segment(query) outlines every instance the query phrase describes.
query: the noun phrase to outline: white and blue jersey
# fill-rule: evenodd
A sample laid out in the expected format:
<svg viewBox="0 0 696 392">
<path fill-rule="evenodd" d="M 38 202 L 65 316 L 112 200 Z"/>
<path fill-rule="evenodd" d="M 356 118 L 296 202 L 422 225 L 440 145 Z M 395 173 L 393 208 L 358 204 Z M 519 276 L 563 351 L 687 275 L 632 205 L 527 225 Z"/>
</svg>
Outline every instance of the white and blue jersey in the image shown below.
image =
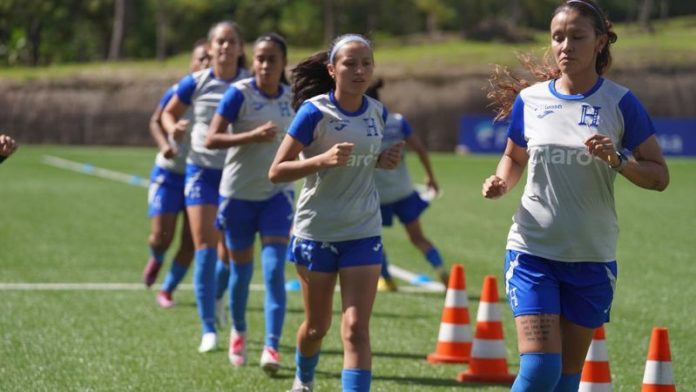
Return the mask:
<svg viewBox="0 0 696 392">
<path fill-rule="evenodd" d="M 375 173 L 375 183 L 379 193 L 381 204 L 390 204 L 404 199 L 414 193 L 415 191 L 412 181 L 405 163 L 405 154 L 402 154 L 402 159 L 398 166 L 393 170 L 377 169 Z M 389 113 L 386 122 L 382 141 L 381 152 L 409 137 L 412 133 L 412 129 L 404 117 L 398 113 Z"/>
<path fill-rule="evenodd" d="M 211 67 L 185 76 L 178 84 L 176 95 L 183 104 L 193 107 L 193 126 L 191 132 L 191 149 L 188 155 L 187 163 L 193 164 L 204 168 L 223 169 L 226 150 L 213 150 L 205 148 L 205 140 L 209 125 L 216 111 L 219 102 L 225 92 L 233 82 L 248 77 L 247 69 L 239 68 L 236 76 L 231 80 L 221 80 L 216 78 Z"/>
<path fill-rule="evenodd" d="M 355 144 L 346 166 L 323 169 L 306 177 L 298 201 L 294 224 L 294 235 L 303 239 L 330 242 L 346 241 L 378 236 L 381 232 L 381 220 L 379 212 L 379 197 L 374 182 L 374 171 L 380 149 L 387 111 L 380 102 L 365 96 L 360 109 L 355 112 L 346 112 L 339 107 L 332 92 L 308 99 L 300 108 L 287 133 L 305 146 L 301 154 L 302 159 L 310 158 L 324 153 L 338 143 L 349 142 Z"/>
<path fill-rule="evenodd" d="M 585 94 L 565 95 L 557 91 L 553 80 L 531 86 L 521 91 L 513 105 L 508 136 L 516 145 L 526 148 L 529 155 L 527 181 L 520 205 L 514 216 L 507 242 L 508 249 L 552 260 L 566 262 L 610 262 L 615 260 L 618 229 L 613 185 L 616 174 L 605 162 L 589 153 L 583 142 L 594 133 L 606 134 L 619 149 L 633 150 L 655 132 L 651 119 L 635 96 L 627 88 L 600 77 L 595 86 Z"/>
<path fill-rule="evenodd" d="M 281 84 L 277 96 L 268 96 L 258 89 L 254 78 L 249 78 L 235 83 L 228 89 L 217 108 L 217 112 L 231 124 L 231 132 L 235 134 L 249 132 L 269 121 L 273 122 L 277 128 L 276 138 L 273 142 L 250 143 L 232 147 L 227 150 L 219 194 L 224 197 L 254 201 L 266 200 L 280 192 L 293 190 L 293 183 L 273 184 L 268 178 L 268 172 L 277 150 L 286 133 L 295 113 L 292 107 L 292 93 L 289 86 Z"/>
</svg>

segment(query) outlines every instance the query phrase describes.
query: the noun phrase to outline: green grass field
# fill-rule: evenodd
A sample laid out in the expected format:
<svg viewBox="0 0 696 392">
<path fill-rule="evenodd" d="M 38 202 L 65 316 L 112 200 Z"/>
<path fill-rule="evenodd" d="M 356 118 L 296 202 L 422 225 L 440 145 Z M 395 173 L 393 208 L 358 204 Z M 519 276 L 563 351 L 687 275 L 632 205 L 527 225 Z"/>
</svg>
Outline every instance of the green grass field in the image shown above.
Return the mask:
<svg viewBox="0 0 696 392">
<path fill-rule="evenodd" d="M 154 289 L 102 291 L 0 290 L 0 391 L 284 391 L 293 379 L 294 333 L 302 318 L 301 294 L 291 291 L 281 352 L 284 362 L 278 377 L 269 380 L 256 365 L 263 342 L 263 301 L 261 292 L 251 292 L 248 314 L 250 367 L 231 369 L 224 349 L 205 356 L 196 352 L 200 334 L 192 290 L 184 288 L 175 295 L 178 305 L 169 311 L 156 307 Z M 0 283 L 139 283 L 147 254 L 146 189 L 48 166 L 40 160 L 45 154 L 147 177 L 155 151 L 142 148 L 24 146 L 0 167 Z M 614 391 L 635 391 L 640 389 L 652 326 L 669 327 L 674 375 L 678 391 L 696 390 L 696 319 L 693 315 L 696 290 L 691 282 L 696 273 L 694 235 L 696 160 L 670 159 L 671 185 L 664 193 L 641 190 L 620 177 L 615 185 L 620 227 L 618 284 L 611 322 L 606 329 Z M 445 195 L 434 202 L 422 219 L 427 235 L 439 246 L 447 262 L 465 264 L 471 314 L 475 318 L 483 275 L 495 274 L 502 295 L 502 266 L 506 234 L 521 191 L 521 186 L 501 200 L 489 201 L 479 196 L 482 179 L 493 171 L 498 157 L 436 154 L 432 158 Z M 465 365 L 429 365 L 424 358 L 435 349 L 444 296 L 434 293 L 389 293 L 378 295 L 372 321 L 374 391 L 443 391 L 448 390 L 505 391 L 505 387 L 465 386 L 455 380 L 457 373 L 466 369 Z M 334 324 L 325 342 L 317 377 L 316 391 L 339 391 L 342 356 L 337 310 Z M 405 231 L 398 227 L 384 231 L 385 246 L 393 263 L 414 272 L 430 273 L 429 268 L 406 238 Z M 507 305 L 501 302 L 510 370 L 515 373 L 518 359 L 511 315 Z M 420 180 L 422 173 L 412 156 L 408 161 L 415 179 Z M 293 267 L 287 266 L 287 279 L 296 277 Z M 257 267 L 253 283 L 261 283 L 261 272 Z M 224 331 L 222 345 L 228 342 Z"/>
</svg>

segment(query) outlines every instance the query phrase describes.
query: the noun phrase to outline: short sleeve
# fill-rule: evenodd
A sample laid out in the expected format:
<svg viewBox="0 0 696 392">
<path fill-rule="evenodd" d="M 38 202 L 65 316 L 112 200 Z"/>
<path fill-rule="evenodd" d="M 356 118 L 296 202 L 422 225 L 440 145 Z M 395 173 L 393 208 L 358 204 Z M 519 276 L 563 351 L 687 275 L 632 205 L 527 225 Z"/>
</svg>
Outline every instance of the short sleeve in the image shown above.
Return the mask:
<svg viewBox="0 0 696 392">
<path fill-rule="evenodd" d="M 406 119 L 406 118 L 402 116 L 401 119 L 401 131 L 404 137 L 404 139 L 409 137 L 413 132 L 413 131 L 410 125 Z"/>
<path fill-rule="evenodd" d="M 628 91 L 619 102 L 619 108 L 622 114 L 624 122 L 624 132 L 622 142 L 622 147 L 632 151 L 645 141 L 647 138 L 656 133 L 655 127 L 648 113 L 632 92 Z"/>
<path fill-rule="evenodd" d="M 244 102 L 244 95 L 240 90 L 235 87 L 231 86 L 227 90 L 224 95 L 217 108 L 217 113 L 219 114 L 231 123 L 237 120 L 240 110 Z"/>
<path fill-rule="evenodd" d="M 288 134 L 306 146 L 310 144 L 314 138 L 314 132 L 316 127 L 319 122 L 323 118 L 323 114 L 321 112 L 315 105 L 310 102 L 305 102 L 299 109 L 288 129 Z"/>
<path fill-rule="evenodd" d="M 178 82 L 176 91 L 176 95 L 181 102 L 189 106 L 191 105 L 191 100 L 195 91 L 196 86 L 196 82 L 192 75 L 187 75 Z"/>
<path fill-rule="evenodd" d="M 171 87 L 165 92 L 160 100 L 159 105 L 160 109 L 164 109 L 173 96 L 175 92 L 176 88 L 176 85 L 175 85 Z"/>
<path fill-rule="evenodd" d="M 507 131 L 507 135 L 516 145 L 527 148 L 527 143 L 525 139 L 524 128 L 524 102 L 519 94 L 515 99 L 510 116 L 510 123 Z"/>
</svg>

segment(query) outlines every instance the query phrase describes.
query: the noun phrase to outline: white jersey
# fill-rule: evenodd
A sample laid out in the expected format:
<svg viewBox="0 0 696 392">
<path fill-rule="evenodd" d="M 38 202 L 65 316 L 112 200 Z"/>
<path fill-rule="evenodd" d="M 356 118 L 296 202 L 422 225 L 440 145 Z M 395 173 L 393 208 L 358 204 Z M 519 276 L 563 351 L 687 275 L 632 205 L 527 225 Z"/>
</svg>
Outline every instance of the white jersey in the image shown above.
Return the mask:
<svg viewBox="0 0 696 392">
<path fill-rule="evenodd" d="M 410 196 L 415 190 L 412 181 L 405 163 L 405 154 L 402 154 L 402 158 L 397 168 L 393 170 L 377 169 L 375 173 L 375 181 L 380 198 L 381 204 L 387 204 L 396 202 Z M 408 138 L 412 133 L 411 127 L 402 115 L 398 113 L 389 113 L 386 122 L 381 150 L 382 151 Z"/>
<path fill-rule="evenodd" d="M 543 82 L 522 90 L 514 103 L 508 135 L 515 144 L 526 148 L 529 155 L 527 181 L 519 208 L 513 218 L 513 224 L 508 234 L 507 248 L 553 260 L 573 262 L 587 261 L 606 262 L 615 260 L 618 231 L 617 215 L 615 211 L 613 185 L 616 173 L 602 160 L 589 154 L 583 142 L 593 134 L 598 133 L 609 136 L 619 151 L 626 149 L 633 150 L 654 132 L 654 127 L 647 113 L 632 93 L 627 88 L 600 77 L 595 86 L 586 94 L 564 95 L 555 90 L 555 80 Z"/>
<path fill-rule="evenodd" d="M 293 190 L 293 183 L 273 184 L 268 178 L 268 171 L 280 144 L 285 135 L 295 113 L 292 107 L 292 92 L 288 85 L 281 85 L 277 96 L 269 97 L 257 88 L 254 77 L 234 83 L 227 91 L 218 106 L 217 112 L 231 123 L 231 132 L 237 134 L 251 131 L 257 127 L 271 121 L 276 125 L 278 132 L 274 141 L 270 142 L 254 143 L 245 144 L 228 148 L 220 188 L 220 195 L 237 199 L 256 201 L 267 200 L 279 192 L 286 190 Z"/>
<path fill-rule="evenodd" d="M 181 102 L 192 107 L 193 113 L 193 127 L 191 133 L 191 149 L 187 158 L 187 162 L 206 168 L 223 169 L 226 152 L 224 149 L 206 149 L 205 141 L 210 122 L 224 93 L 233 82 L 248 77 L 248 73 L 246 69 L 239 68 L 236 77 L 231 80 L 224 80 L 216 79 L 212 67 L 188 75 L 179 82 L 176 94 Z"/>
<path fill-rule="evenodd" d="M 317 241 L 336 242 L 379 236 L 381 232 L 381 217 L 379 207 L 379 198 L 374 182 L 374 173 L 379 151 L 387 113 L 381 103 L 369 97 L 364 97 L 362 106 L 357 112 L 349 113 L 342 110 L 338 105 L 332 92 L 311 98 L 302 105 L 291 125 L 288 133 L 305 146 L 301 154 L 302 159 L 310 158 L 324 153 L 337 143 L 348 142 L 355 144 L 346 166 L 323 169 L 306 177 L 299 197 L 294 223 L 294 235 L 301 238 Z"/>
<path fill-rule="evenodd" d="M 176 143 L 177 154 L 170 159 L 165 158 L 162 152 L 158 152 L 155 159 L 155 164 L 162 168 L 178 174 L 184 174 L 187 156 L 190 148 L 190 133 L 194 125 L 190 122 L 186 133 L 181 141 Z M 159 105 L 161 110 L 164 110 L 171 98 L 176 92 L 178 85 L 177 83 L 167 90 L 160 101 Z M 192 112 L 189 107 L 182 117 L 182 118 L 190 121 L 192 120 Z M 170 144 L 172 141 L 170 138 Z"/>
</svg>

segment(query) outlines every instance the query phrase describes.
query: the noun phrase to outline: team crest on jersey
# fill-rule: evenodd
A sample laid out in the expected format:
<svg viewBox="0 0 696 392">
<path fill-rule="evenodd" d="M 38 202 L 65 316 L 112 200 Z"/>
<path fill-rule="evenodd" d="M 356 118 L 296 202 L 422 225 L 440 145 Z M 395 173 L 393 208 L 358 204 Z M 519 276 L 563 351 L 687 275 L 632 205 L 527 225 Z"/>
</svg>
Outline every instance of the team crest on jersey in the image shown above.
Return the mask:
<svg viewBox="0 0 696 392">
<path fill-rule="evenodd" d="M 578 125 L 585 125 L 585 126 L 597 128 L 599 124 L 600 116 L 600 111 L 601 107 L 597 106 L 591 106 L 583 103 L 581 110 L 581 116 Z"/>
<path fill-rule="evenodd" d="M 336 131 L 340 131 L 344 129 L 348 126 L 349 122 L 349 120 L 337 119 L 333 119 L 329 121 L 329 125 L 333 127 Z"/>
<path fill-rule="evenodd" d="M 369 117 L 367 118 L 363 118 L 363 120 L 367 126 L 367 136 L 380 136 L 379 130 L 378 130 L 376 125 L 376 121 L 373 117 Z"/>
</svg>

